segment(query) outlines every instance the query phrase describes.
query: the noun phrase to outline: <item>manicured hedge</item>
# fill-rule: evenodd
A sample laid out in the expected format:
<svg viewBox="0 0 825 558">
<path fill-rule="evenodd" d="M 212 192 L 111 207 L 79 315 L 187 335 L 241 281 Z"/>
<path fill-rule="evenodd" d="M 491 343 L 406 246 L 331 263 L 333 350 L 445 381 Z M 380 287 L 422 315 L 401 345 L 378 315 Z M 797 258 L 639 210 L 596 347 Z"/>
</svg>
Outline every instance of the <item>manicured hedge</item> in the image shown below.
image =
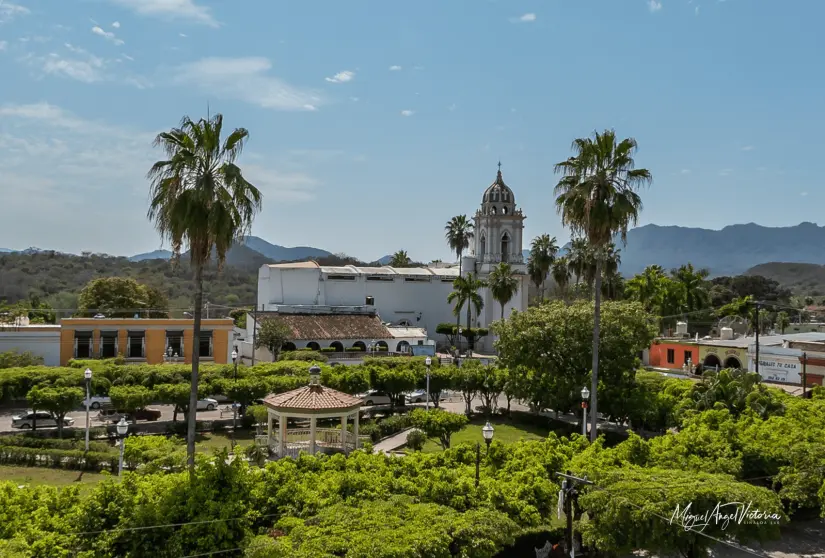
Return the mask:
<svg viewBox="0 0 825 558">
<path fill-rule="evenodd" d="M 0 464 L 24 466 L 37 466 L 92 471 L 107 470 L 117 472 L 119 457 L 117 453 L 91 451 L 87 453 L 82 450 L 71 450 L 27 447 L 6 445 L 0 445 Z"/>
</svg>

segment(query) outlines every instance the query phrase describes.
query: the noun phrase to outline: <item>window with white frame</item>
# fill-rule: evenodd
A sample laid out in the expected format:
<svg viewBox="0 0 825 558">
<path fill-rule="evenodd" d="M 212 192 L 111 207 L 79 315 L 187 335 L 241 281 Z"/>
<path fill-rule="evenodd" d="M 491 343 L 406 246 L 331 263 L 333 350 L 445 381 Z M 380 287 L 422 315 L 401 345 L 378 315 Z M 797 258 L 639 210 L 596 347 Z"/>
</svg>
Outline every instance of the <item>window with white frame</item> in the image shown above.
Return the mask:
<svg viewBox="0 0 825 558">
<path fill-rule="evenodd" d="M 213 355 L 213 333 L 210 329 L 210 331 L 201 331 L 199 345 L 199 357 L 211 358 Z"/>
<path fill-rule="evenodd" d="M 127 349 L 126 358 L 145 358 L 145 331 L 127 331 Z"/>
</svg>

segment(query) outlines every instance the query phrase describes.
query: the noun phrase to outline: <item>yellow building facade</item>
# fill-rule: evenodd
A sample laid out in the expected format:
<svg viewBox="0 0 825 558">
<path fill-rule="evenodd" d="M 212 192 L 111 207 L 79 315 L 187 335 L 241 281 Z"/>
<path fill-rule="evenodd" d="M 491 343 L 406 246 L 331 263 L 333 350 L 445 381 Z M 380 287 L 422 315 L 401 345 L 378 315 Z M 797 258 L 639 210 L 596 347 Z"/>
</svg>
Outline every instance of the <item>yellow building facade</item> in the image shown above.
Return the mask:
<svg viewBox="0 0 825 558">
<path fill-rule="evenodd" d="M 60 321 L 60 364 L 65 367 L 72 358 L 112 358 L 122 355 L 130 363 L 162 364 L 170 354 L 175 362 L 191 363 L 193 349 L 199 352 L 201 361 L 222 364 L 231 362 L 234 334 L 234 323 L 232 319 L 204 319 L 201 323 L 201 337 L 196 343 L 193 337 L 193 319 L 92 318 L 67 318 Z"/>
</svg>

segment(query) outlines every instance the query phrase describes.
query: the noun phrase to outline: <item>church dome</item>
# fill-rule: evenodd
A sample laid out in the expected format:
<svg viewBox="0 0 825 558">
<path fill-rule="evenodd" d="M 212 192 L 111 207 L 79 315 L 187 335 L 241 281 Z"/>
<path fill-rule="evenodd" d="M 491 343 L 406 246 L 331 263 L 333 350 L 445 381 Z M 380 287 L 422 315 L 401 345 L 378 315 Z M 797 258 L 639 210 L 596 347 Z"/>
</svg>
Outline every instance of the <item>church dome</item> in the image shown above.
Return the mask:
<svg viewBox="0 0 825 558">
<path fill-rule="evenodd" d="M 499 162 L 499 169 L 495 180 L 485 191 L 483 196 L 482 203 L 498 203 L 515 204 L 515 199 L 512 190 L 507 186 L 503 180 L 502 174 L 500 168 L 501 166 Z"/>
</svg>

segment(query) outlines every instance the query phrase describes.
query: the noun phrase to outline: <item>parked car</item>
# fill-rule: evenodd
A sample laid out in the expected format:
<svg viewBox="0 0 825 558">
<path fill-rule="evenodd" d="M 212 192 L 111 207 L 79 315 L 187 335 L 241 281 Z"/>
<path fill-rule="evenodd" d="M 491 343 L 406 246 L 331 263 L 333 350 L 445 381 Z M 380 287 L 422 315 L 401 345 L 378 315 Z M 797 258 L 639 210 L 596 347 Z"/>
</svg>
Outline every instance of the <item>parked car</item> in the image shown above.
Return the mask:
<svg viewBox="0 0 825 558">
<path fill-rule="evenodd" d="M 370 390 L 357 396 L 357 397 L 361 398 L 366 406 L 379 405 L 387 405 L 391 404 L 391 398 L 384 392 L 376 390 Z"/>
<path fill-rule="evenodd" d="M 35 412 L 30 410 L 18 415 L 12 416 L 12 427 L 23 429 L 31 429 L 36 424 L 37 428 L 44 427 L 57 427 L 57 422 L 50 412 L 42 411 Z M 63 422 L 65 426 L 72 426 L 75 421 L 71 417 L 66 417 Z"/>
<path fill-rule="evenodd" d="M 108 408 L 103 408 L 98 415 L 98 420 L 106 422 L 118 422 L 123 417 L 129 422 L 135 422 L 139 420 L 156 421 L 160 419 L 162 414 L 160 410 L 149 408 L 140 409 L 133 411 L 118 410 L 110 407 Z"/>
<path fill-rule="evenodd" d="M 405 399 L 407 403 L 425 403 L 427 399 L 426 395 L 426 391 L 424 389 L 420 389 L 405 394 Z M 448 397 L 447 393 L 443 390 L 439 395 L 439 401 L 446 401 Z"/>
<path fill-rule="evenodd" d="M 208 411 L 212 411 L 218 408 L 218 401 L 213 398 L 205 398 L 197 401 L 197 410 L 200 411 L 204 410 Z"/>
<path fill-rule="evenodd" d="M 111 398 L 107 396 L 92 396 L 89 401 L 91 401 L 89 405 L 91 409 L 99 409 L 106 405 L 111 405 Z"/>
</svg>

